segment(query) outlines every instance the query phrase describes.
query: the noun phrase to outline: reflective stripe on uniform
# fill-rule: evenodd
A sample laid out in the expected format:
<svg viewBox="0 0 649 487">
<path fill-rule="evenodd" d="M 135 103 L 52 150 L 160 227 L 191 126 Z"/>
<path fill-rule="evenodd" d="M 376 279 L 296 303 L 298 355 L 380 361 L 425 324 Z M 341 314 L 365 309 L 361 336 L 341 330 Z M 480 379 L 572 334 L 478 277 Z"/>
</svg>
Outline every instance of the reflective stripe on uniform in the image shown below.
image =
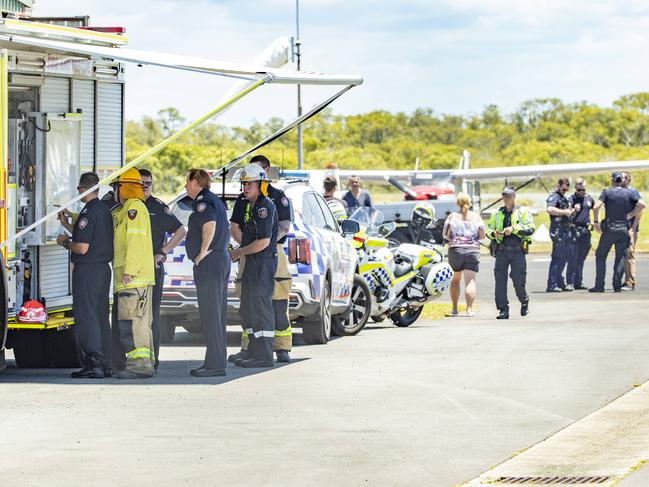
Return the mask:
<svg viewBox="0 0 649 487">
<path fill-rule="evenodd" d="M 146 347 L 142 347 L 140 348 L 136 348 L 132 350 L 126 354 L 127 359 L 145 358 L 149 359 L 153 359 L 153 352 L 150 348 Z"/>
<path fill-rule="evenodd" d="M 252 335 L 256 338 L 264 337 L 269 338 L 273 338 L 275 335 L 275 331 L 267 331 L 259 330 L 261 331 L 254 332 Z"/>
<path fill-rule="evenodd" d="M 279 337 L 292 336 L 292 329 L 290 325 L 287 329 L 283 330 L 275 330 L 274 332 L 274 336 Z"/>
</svg>

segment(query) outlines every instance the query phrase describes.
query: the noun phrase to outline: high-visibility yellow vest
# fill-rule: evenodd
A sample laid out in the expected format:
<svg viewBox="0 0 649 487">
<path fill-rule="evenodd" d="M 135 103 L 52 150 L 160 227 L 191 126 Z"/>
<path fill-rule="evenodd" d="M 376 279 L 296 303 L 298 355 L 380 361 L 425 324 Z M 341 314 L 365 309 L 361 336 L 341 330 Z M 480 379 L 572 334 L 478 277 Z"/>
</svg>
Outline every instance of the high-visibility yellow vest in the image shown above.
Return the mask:
<svg viewBox="0 0 649 487">
<path fill-rule="evenodd" d="M 154 262 L 150 222 L 150 216 L 144 203 L 140 199 L 133 198 L 126 201 L 123 206 L 113 212 L 114 234 L 114 254 L 113 265 L 114 291 L 118 292 L 125 289 L 155 285 Z M 125 273 L 134 276 L 132 281 L 126 287 L 122 282 L 122 278 Z"/>
<path fill-rule="evenodd" d="M 535 230 L 535 225 L 531 213 L 527 207 L 515 207 L 511 216 L 511 225 L 513 229 L 513 234 L 525 241 L 531 241 L 531 236 Z M 492 213 L 485 232 L 487 237 L 499 243 L 502 241 L 502 237 L 495 237 L 494 231 L 502 232 L 504 229 L 504 206 L 497 211 Z"/>
</svg>

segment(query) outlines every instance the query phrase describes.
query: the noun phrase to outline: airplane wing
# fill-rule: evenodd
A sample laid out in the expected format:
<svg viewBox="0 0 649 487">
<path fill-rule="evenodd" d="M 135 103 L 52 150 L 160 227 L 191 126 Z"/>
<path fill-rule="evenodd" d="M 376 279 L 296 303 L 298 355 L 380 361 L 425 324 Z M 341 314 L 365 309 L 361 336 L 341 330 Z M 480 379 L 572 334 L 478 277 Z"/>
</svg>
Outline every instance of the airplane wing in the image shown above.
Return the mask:
<svg viewBox="0 0 649 487">
<path fill-rule="evenodd" d="M 530 179 L 547 176 L 564 176 L 609 173 L 617 171 L 649 170 L 649 160 L 635 160 L 631 161 L 590 162 L 578 163 L 553 164 L 484 168 L 477 168 L 451 171 L 452 179 L 461 180 L 500 181 L 504 179 L 511 180 L 517 180 Z"/>
<path fill-rule="evenodd" d="M 472 181 L 480 181 L 525 180 L 547 176 L 564 176 L 610 173 L 617 170 L 622 171 L 649 170 L 649 160 L 634 160 L 630 161 L 617 161 L 530 165 L 522 166 L 508 166 L 485 168 L 424 170 L 284 170 L 283 175 L 308 179 L 322 180 L 326 175 L 335 175 L 342 181 L 353 175 L 359 176 L 363 182 L 382 182 L 391 183 L 390 179 L 403 180 L 409 180 L 414 177 L 437 180 Z"/>
</svg>

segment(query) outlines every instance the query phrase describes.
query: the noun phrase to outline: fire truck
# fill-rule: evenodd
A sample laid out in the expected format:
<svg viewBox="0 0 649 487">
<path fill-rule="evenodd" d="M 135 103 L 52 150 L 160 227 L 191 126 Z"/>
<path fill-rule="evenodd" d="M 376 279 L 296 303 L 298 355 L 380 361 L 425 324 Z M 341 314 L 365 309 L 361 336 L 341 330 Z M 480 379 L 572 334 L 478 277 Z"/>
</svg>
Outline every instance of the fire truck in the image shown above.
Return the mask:
<svg viewBox="0 0 649 487">
<path fill-rule="evenodd" d="M 30 18 L 28 10 L 12 19 L 0 11 L 0 167 L 0 370 L 4 365 L 4 348 L 12 348 L 18 367 L 72 367 L 78 365 L 72 308 L 71 276 L 68 251 L 56 245 L 56 236 L 64 231 L 55 217 L 60 209 L 76 210 L 82 194 L 78 196 L 76 186 L 80 173 L 92 170 L 99 174 L 104 189 L 110 180 L 159 151 L 178 138 L 227 109 L 245 96 L 265 85 L 336 86 L 338 91 L 277 130 L 219 169 L 224 186 L 227 171 L 250 155 L 321 111 L 363 80 L 359 75 L 340 75 L 286 70 L 278 68 L 288 60 L 288 38 L 279 38 L 252 64 L 225 62 L 182 55 L 134 50 L 126 47 L 127 40 L 123 27 L 90 27 L 88 17 L 56 18 Z M 216 107 L 129 162 L 124 163 L 124 64 L 128 62 L 143 66 L 161 67 L 235 79 L 236 83 Z M 46 310 L 28 308 L 31 300 L 37 300 Z M 5 0 L 1 6 L 30 3 Z M 15 319 L 25 313 L 29 319 Z"/>
<path fill-rule="evenodd" d="M 124 66 L 119 62 L 38 46 L 35 42 L 46 39 L 93 46 L 121 46 L 127 43 L 123 28 L 96 28 L 88 25 L 88 17 L 55 19 L 0 18 L 0 241 L 4 242 L 48 213 L 77 196 L 76 186 L 81 172 L 95 171 L 100 175 L 107 175 L 119 168 L 124 160 Z M 78 366 L 73 329 L 71 279 L 68 250 L 56 245 L 56 236 L 64 231 L 56 219 L 50 219 L 2 248 L 0 307 L 0 350 L 6 345 L 13 349 L 17 365 L 21 367 Z M 22 305 L 32 299 L 38 300 L 48 310 L 46 319 L 37 318 L 20 324 L 15 318 Z M 0 351 L 0 369 L 4 363 L 4 351 Z"/>
</svg>

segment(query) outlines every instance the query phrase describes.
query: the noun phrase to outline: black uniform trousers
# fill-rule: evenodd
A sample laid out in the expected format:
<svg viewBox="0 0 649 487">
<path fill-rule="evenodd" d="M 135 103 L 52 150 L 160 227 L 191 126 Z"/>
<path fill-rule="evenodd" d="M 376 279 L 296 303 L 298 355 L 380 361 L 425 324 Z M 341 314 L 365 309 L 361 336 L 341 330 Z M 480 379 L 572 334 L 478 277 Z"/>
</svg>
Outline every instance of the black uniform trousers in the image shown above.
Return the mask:
<svg viewBox="0 0 649 487">
<path fill-rule="evenodd" d="M 604 231 L 601 235 L 596 252 L 596 271 L 595 288 L 603 290 L 604 286 L 606 271 L 606 260 L 612 246 L 615 245 L 615 255 L 613 281 L 613 287 L 617 292 L 622 286 L 622 280 L 625 269 L 625 258 L 630 239 L 627 231 Z"/>
<path fill-rule="evenodd" d="M 200 320 L 206 337 L 207 347 L 203 366 L 208 369 L 226 369 L 227 344 L 226 337 L 227 313 L 227 287 L 231 266 L 230 256 L 227 251 L 214 251 L 207 255 L 198 266 L 194 265 L 193 272 L 197 293 Z"/>
<path fill-rule="evenodd" d="M 152 331 L 155 359 L 155 366 L 157 367 L 159 363 L 159 353 L 161 337 L 160 330 L 160 308 L 161 304 L 165 273 L 164 264 L 161 263 L 159 267 L 155 269 L 155 284 L 153 288 L 152 305 Z"/>
<path fill-rule="evenodd" d="M 569 230 L 565 229 L 558 229 L 556 236 L 552 237 L 552 247 L 551 260 L 549 268 L 547 284 L 547 289 L 560 288 L 564 288 L 566 283 L 563 276 L 563 272 L 566 267 L 567 262 L 572 249 L 572 236 Z"/>
<path fill-rule="evenodd" d="M 252 359 L 273 363 L 273 343 L 275 332 L 275 313 L 273 305 L 272 296 L 274 285 L 274 277 L 276 272 L 278 259 L 276 254 L 272 256 L 263 256 L 252 255 L 246 256 L 244 271 L 241 282 L 241 293 L 239 313 L 246 333 L 249 339 L 248 351 Z"/>
<path fill-rule="evenodd" d="M 583 287 L 583 269 L 585 260 L 591 248 L 591 232 L 585 227 L 577 227 L 575 230 L 575 238 L 571 247 L 567 265 L 566 278 L 567 284 L 576 287 Z"/>
<path fill-rule="evenodd" d="M 109 307 L 109 298 L 111 275 L 111 270 L 108 263 L 75 263 L 73 273 L 73 296 L 75 325 L 77 342 L 81 352 L 83 365 L 110 368 L 111 349 L 110 336 Z"/>
<path fill-rule="evenodd" d="M 118 297 L 117 293 L 113 293 L 113 303 L 111 313 L 111 324 L 112 338 L 111 342 L 112 346 L 112 371 L 122 371 L 126 366 L 126 361 L 125 352 L 120 338 L 118 312 Z"/>
<path fill-rule="evenodd" d="M 528 302 L 529 298 L 526 289 L 526 258 L 522 249 L 508 248 L 499 248 L 496 252 L 494 272 L 495 282 L 495 300 L 497 309 L 503 311 L 509 311 L 509 303 L 507 293 L 508 275 L 509 270 L 509 276 L 512 280 L 517 298 L 522 303 Z"/>
</svg>

